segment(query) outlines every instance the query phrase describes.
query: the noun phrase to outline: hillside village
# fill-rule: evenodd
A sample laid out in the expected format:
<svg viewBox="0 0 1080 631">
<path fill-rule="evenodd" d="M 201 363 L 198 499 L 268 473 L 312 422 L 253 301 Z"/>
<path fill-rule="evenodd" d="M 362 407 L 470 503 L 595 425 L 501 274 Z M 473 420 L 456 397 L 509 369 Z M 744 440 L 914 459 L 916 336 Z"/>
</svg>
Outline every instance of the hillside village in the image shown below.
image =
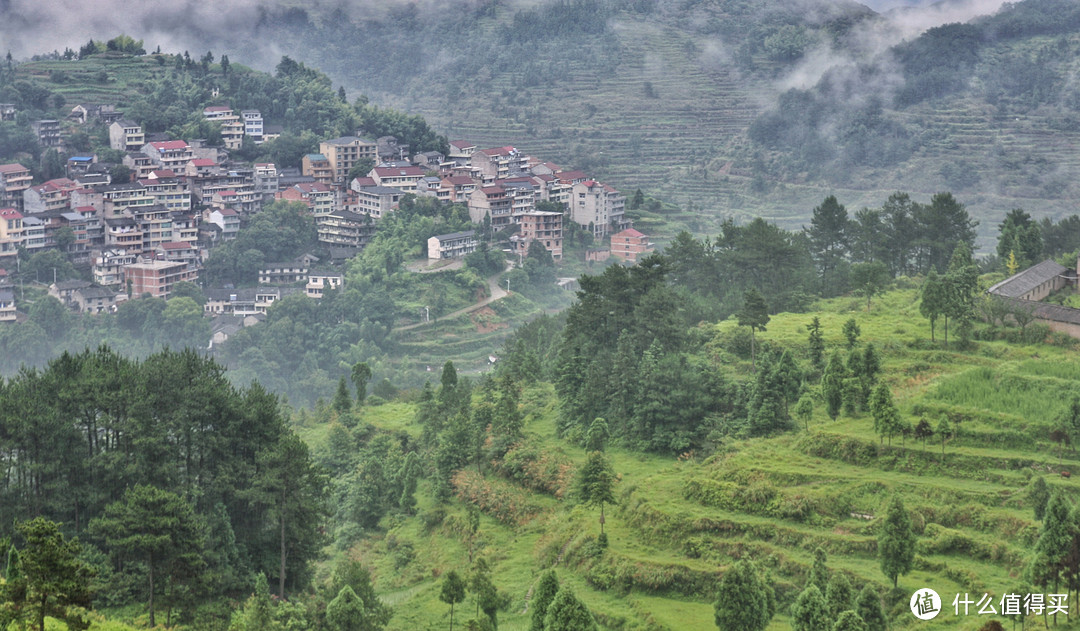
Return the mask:
<svg viewBox="0 0 1080 631">
<path fill-rule="evenodd" d="M 236 111 L 224 104 L 204 107 L 203 119 L 220 126 L 220 146 L 150 134 L 111 105 L 74 105 L 67 120 L 36 120 L 31 125 L 41 147 L 55 148 L 65 159 L 66 176 L 34 183 L 30 169 L 19 163 L 0 164 L 0 322 L 19 321 L 12 283 L 4 281 L 19 269 L 20 250 L 25 258 L 50 249 L 61 251 L 89 280 L 65 280 L 49 283 L 49 293 L 71 308 L 84 313 L 115 312 L 118 302 L 145 295 L 168 299 L 176 282 L 200 282 L 200 271 L 213 248 L 232 239 L 265 204 L 278 200 L 303 203 L 316 223 L 319 242 L 330 257 L 307 254 L 297 260 L 267 262 L 259 271 L 259 287 L 205 287 L 205 316 L 240 318 L 215 326 L 217 342 L 241 322 L 257 322 L 276 299 L 295 291 L 316 299 L 344 282 L 342 263 L 362 250 L 379 228 L 379 223 L 409 194 L 465 206 L 476 229 L 431 237 L 424 245 L 430 260 L 461 258 L 476 250 L 481 240 L 503 234 L 504 251 L 519 262 L 537 240 L 556 262 L 563 258 L 564 222 L 573 222 L 610 247 L 588 249 L 588 260 L 605 260 L 609 255 L 631 264 L 651 249 L 648 237 L 633 228 L 625 213 L 626 196 L 582 172 L 562 168 L 509 146 L 484 148 L 467 141 L 450 141 L 448 154 L 432 151 L 412 153 L 392 135 L 374 140 L 355 135 L 327 139 L 319 143 L 319 152 L 303 155 L 300 168 L 281 168 L 270 162 L 245 163 L 232 158 L 246 138 L 257 145 L 280 136 L 281 127 L 266 123 L 258 110 Z M 65 150 L 65 137 L 92 123 L 107 124 L 110 148 L 123 154 L 122 163 L 107 163 L 94 154 L 81 155 Z M 14 105 L 0 105 L 8 121 L 14 118 Z M 29 279 L 48 285 L 49 278 Z"/>
</svg>

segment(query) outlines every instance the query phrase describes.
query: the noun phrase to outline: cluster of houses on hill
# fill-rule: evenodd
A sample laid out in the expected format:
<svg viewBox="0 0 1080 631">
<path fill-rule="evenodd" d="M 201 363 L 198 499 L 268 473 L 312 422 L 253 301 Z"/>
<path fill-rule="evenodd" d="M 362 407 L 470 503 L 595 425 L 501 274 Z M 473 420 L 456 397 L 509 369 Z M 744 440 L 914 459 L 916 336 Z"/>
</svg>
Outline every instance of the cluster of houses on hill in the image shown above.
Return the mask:
<svg viewBox="0 0 1080 631">
<path fill-rule="evenodd" d="M 330 254 L 327 264 L 347 259 L 369 243 L 380 222 L 408 193 L 466 205 L 477 230 L 434 236 L 427 242 L 429 258 L 459 258 L 477 249 L 479 230 L 512 232 L 509 250 L 523 255 L 536 240 L 558 261 L 563 255 L 564 221 L 576 222 L 600 240 L 610 237 L 611 248 L 589 250 L 591 261 L 614 256 L 631 263 L 652 248 L 647 236 L 633 229 L 625 215 L 625 196 L 585 174 L 525 155 L 512 146 L 481 148 L 467 141 L 451 141 L 448 155 L 432 151 L 412 154 L 392 136 L 372 140 L 355 135 L 321 141 L 318 152 L 303 156 L 300 168 L 281 168 L 269 163 L 244 164 L 231 161 L 229 152 L 240 147 L 246 135 L 258 143 L 273 139 L 281 130 L 265 124 L 259 111 L 236 111 L 225 105 L 206 107 L 202 116 L 220 125 L 223 148 L 150 134 L 110 106 L 77 105 L 66 123 L 70 126 L 97 120 L 108 125 L 110 146 L 121 153 L 131 179 L 113 182 L 116 164 L 102 163 L 96 155 L 66 155 L 66 176 L 35 184 L 29 169 L 18 163 L 0 164 L 0 322 L 16 320 L 13 293 L 5 279 L 17 267 L 17 253 L 60 249 L 94 281 L 57 283 L 49 290 L 67 305 L 85 312 L 109 311 L 127 297 L 147 294 L 168 299 L 176 282 L 196 280 L 211 248 L 235 238 L 242 225 L 267 202 L 280 199 L 303 203 L 315 220 L 320 242 Z M 282 285 L 263 290 L 210 289 L 206 314 L 245 318 L 265 313 L 267 307 L 289 291 L 302 291 L 317 299 L 325 289 L 340 285 L 343 277 L 328 267 L 317 269 L 309 259 L 268 265 L 260 274 L 260 285 Z M 38 121 L 32 126 L 42 145 L 64 150 L 65 131 L 61 121 Z M 537 209 L 540 201 L 555 203 L 563 212 Z M 374 164 L 367 173 L 355 178 L 356 164 Z"/>
</svg>

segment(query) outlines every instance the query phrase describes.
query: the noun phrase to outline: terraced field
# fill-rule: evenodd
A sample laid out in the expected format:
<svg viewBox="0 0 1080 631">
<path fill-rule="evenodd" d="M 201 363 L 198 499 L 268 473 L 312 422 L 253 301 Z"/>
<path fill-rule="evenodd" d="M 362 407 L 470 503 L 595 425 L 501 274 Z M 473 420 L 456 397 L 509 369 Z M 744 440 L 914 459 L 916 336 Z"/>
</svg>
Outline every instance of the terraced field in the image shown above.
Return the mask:
<svg viewBox="0 0 1080 631">
<path fill-rule="evenodd" d="M 597 513 L 566 500 L 537 494 L 489 472 L 481 480 L 512 495 L 516 487 L 528 516 L 507 522 L 503 506 L 486 505 L 473 549 L 492 562 L 496 584 L 512 601 L 499 615 L 501 629 L 528 629 L 527 597 L 541 570 L 553 566 L 608 629 L 713 629 L 712 601 L 718 579 L 733 560 L 750 556 L 769 569 L 781 605 L 770 630 L 790 629 L 788 607 L 803 587 L 816 547 L 827 551 L 830 571 L 844 573 L 857 588 L 869 583 L 887 595 L 890 584 L 879 569 L 875 539 L 885 504 L 896 493 L 903 497 L 919 537 L 914 571 L 900 578 L 898 593 L 885 597 L 893 628 L 979 629 L 990 616 L 953 616 L 951 601 L 956 593 L 1000 595 L 1017 587 L 1039 531 L 1026 490 L 1033 476 L 1044 476 L 1051 487 L 1075 499 L 1080 483 L 1057 474 L 1080 466 L 1078 455 L 1049 440 L 1055 416 L 1080 383 L 1078 351 L 1057 346 L 980 342 L 964 353 L 932 347 L 912 290 L 891 292 L 866 314 L 858 300 L 838 299 L 818 305 L 829 351 L 842 346 L 841 323 L 854 315 L 862 328 L 862 343 L 873 342 L 882 353 L 884 373 L 907 420 L 948 414 L 960 431 L 943 446 L 935 437 L 923 444 L 911 438 L 881 445 L 867 415 L 829 420 L 819 406 L 808 428 L 767 439 L 728 439 L 709 457 L 666 458 L 615 449 L 609 451 L 618 475 L 619 506 L 608 512 L 609 549 L 596 551 Z M 352 550 L 374 568 L 378 590 L 396 607 L 391 629 L 436 628 L 446 623 L 447 608 L 437 600 L 438 575 L 452 568 L 467 570 L 469 541 L 464 505 L 456 500 L 441 514 L 423 487 L 418 518 L 388 518 L 383 529 Z M 551 460 L 581 463 L 583 450 L 554 437 L 557 398 L 549 384 L 526 390 L 523 403 L 529 440 Z M 779 314 L 770 323 L 763 342 L 805 352 L 805 326 L 811 314 Z M 388 429 L 418 434 L 412 404 L 394 403 L 364 410 L 366 422 Z M 907 596 L 920 587 L 934 587 L 946 602 L 946 610 L 933 622 L 921 623 L 908 613 Z M 748 362 L 718 350 L 716 358 L 738 376 L 747 376 Z M 322 432 L 317 427 L 305 430 L 318 451 Z M 715 325 L 718 340 L 734 322 Z M 1059 620 L 1059 629 L 1080 628 L 1074 621 Z"/>
</svg>

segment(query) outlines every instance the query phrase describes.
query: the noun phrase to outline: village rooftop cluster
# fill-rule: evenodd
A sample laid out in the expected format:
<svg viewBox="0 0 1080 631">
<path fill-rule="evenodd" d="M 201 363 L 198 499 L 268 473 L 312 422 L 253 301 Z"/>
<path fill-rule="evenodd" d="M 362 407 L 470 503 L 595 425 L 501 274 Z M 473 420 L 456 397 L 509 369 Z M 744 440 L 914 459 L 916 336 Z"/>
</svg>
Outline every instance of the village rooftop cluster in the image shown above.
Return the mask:
<svg viewBox="0 0 1080 631">
<path fill-rule="evenodd" d="M 631 264 L 652 248 L 647 236 L 633 229 L 625 214 L 625 197 L 613 188 L 586 175 L 527 155 L 510 146 L 483 148 L 466 141 L 450 141 L 448 155 L 432 151 L 412 154 L 392 136 L 370 140 L 358 134 L 321 141 L 318 152 L 303 156 L 300 168 L 279 168 L 273 163 L 236 163 L 229 157 L 247 135 L 258 144 L 278 137 L 281 128 L 265 124 L 260 112 L 219 105 L 204 108 L 203 117 L 221 126 L 222 148 L 148 133 L 110 105 L 76 105 L 67 121 L 39 120 L 31 125 L 42 147 L 63 150 L 66 132 L 94 120 L 108 124 L 111 149 L 124 152 L 123 163 L 131 172 L 130 181 L 111 181 L 110 172 L 115 165 L 99 161 L 96 155 L 66 155 L 67 176 L 34 185 L 30 170 L 19 163 L 0 164 L 0 321 L 17 321 L 13 289 L 5 280 L 17 266 L 19 248 L 29 255 L 48 249 L 61 249 L 77 268 L 88 269 L 93 280 L 52 282 L 50 293 L 75 310 L 92 313 L 111 312 L 121 300 L 146 295 L 168 299 L 175 282 L 198 280 L 202 265 L 215 245 L 234 239 L 247 220 L 271 200 L 302 202 L 315 220 L 319 240 L 331 254 L 328 262 L 310 254 L 295 261 L 268 263 L 258 274 L 263 289 L 207 288 L 206 314 L 256 318 L 285 293 L 302 290 L 313 299 L 344 282 L 339 264 L 359 252 L 373 237 L 380 222 L 409 193 L 467 206 L 475 230 L 434 236 L 427 242 L 429 259 L 462 258 L 479 247 L 478 230 L 493 234 L 512 226 L 507 251 L 522 255 L 538 240 L 556 261 L 563 257 L 564 221 L 576 222 L 600 241 L 609 238 L 611 247 L 589 249 L 590 260 L 604 260 L 611 254 Z M 376 165 L 362 177 L 348 177 L 356 163 Z M 558 203 L 563 213 L 536 209 L 539 201 Z M 14 108 L 0 104 L 0 117 L 14 118 Z"/>
</svg>

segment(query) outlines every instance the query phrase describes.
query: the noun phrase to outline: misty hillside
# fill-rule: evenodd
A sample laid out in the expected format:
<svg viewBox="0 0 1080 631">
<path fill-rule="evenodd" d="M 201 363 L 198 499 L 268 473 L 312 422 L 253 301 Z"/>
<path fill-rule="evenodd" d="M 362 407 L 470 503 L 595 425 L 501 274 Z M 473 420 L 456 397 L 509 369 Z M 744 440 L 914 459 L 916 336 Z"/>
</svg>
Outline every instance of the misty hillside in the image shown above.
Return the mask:
<svg viewBox="0 0 1080 631">
<path fill-rule="evenodd" d="M 826 194 L 834 193 L 850 208 L 873 204 L 897 189 L 926 198 L 936 191 L 952 190 L 980 221 L 980 247 L 984 249 L 1006 210 L 1019 206 L 1038 217 L 1064 215 L 1079 196 L 1080 91 L 1076 80 L 1080 22 L 1076 3 L 1069 0 L 951 0 L 943 2 L 816 0 L 751 2 L 747 0 L 465 0 L 449 8 L 438 2 L 235 2 L 226 9 L 193 3 L 149 4 L 115 10 L 75 9 L 15 0 L 0 4 L 0 35 L 19 58 L 54 46 L 59 50 L 121 29 L 168 51 L 224 51 L 241 63 L 269 71 L 286 54 L 326 72 L 354 98 L 365 93 L 372 101 L 423 115 L 439 132 L 484 144 L 507 144 L 595 174 L 628 192 L 639 188 L 701 215 L 694 228 L 715 233 L 723 216 L 760 216 L 797 229 Z"/>
<path fill-rule="evenodd" d="M 677 2 L 576 0 L 527 6 L 499 2 L 473 3 L 468 10 L 449 12 L 400 5 L 379 16 L 294 10 L 263 13 L 258 37 L 273 37 L 350 87 L 422 115 L 450 135 L 480 142 L 505 142 L 601 173 L 623 188 L 645 188 L 681 205 L 704 209 L 700 229 L 714 229 L 720 213 L 738 216 L 761 215 L 791 227 L 801 225 L 824 191 L 835 192 L 850 206 L 869 204 L 891 190 L 955 191 L 982 221 L 981 234 L 988 236 L 1008 208 L 1021 206 L 1038 215 L 1059 215 L 1076 199 L 1080 94 L 1075 84 L 1078 35 L 1075 2 L 1025 0 L 990 16 L 976 17 L 995 5 L 952 3 L 880 14 L 852 2 L 759 3 L 707 0 Z"/>
</svg>

